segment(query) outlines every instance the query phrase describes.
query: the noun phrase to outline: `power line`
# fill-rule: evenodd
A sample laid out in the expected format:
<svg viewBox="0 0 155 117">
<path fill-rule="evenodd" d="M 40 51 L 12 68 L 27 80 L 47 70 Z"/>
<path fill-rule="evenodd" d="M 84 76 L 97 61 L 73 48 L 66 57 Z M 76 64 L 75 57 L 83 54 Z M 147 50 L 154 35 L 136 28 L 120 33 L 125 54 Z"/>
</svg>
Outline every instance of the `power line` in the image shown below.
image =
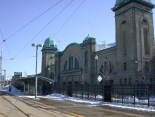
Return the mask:
<svg viewBox="0 0 155 117">
<path fill-rule="evenodd" d="M 24 60 L 16 64 L 15 65 L 17 65 L 22 62 L 35 57 L 37 56 L 31 56 L 27 57 L 17 58 L 5 59 L 3 60 L 8 60 L 10 61 L 6 63 L 5 66 L 7 66 L 12 60 L 19 59 L 27 59 L 25 60 Z M 14 66 L 14 65 L 13 65 L 13 66 Z"/>
<path fill-rule="evenodd" d="M 53 36 L 53 39 L 55 37 L 64 26 L 70 19 L 75 13 L 82 5 L 85 1 L 86 0 L 83 0 L 81 3 L 74 11 L 70 16 L 63 24 L 57 31 Z"/>
<path fill-rule="evenodd" d="M 46 10 L 35 18 L 22 27 L 14 33 L 8 37 L 9 38 L 3 39 L 3 40 L 0 44 L 1 44 L 12 37 L 13 36 L 23 29 L 34 21 L 48 11 L 57 5 L 61 2 L 63 1 L 61 0 Z"/>
<path fill-rule="evenodd" d="M 6 44 L 6 43 L 5 41 L 5 45 L 10 56 L 10 58 L 12 58 L 9 50 Z"/>
<path fill-rule="evenodd" d="M 7 46 L 5 41 L 2 42 L 4 42 L 8 52 L 10 56 L 10 58 L 12 58 L 9 50 Z M 1 30 L 0 29 L 1 35 L 3 40 L 5 40 L 3 34 Z"/>
<path fill-rule="evenodd" d="M 24 47 L 24 48 L 19 51 L 19 53 L 14 56 L 14 58 L 22 52 L 32 41 L 33 40 L 46 28 L 52 21 L 54 21 L 66 8 L 74 1 L 72 0 L 58 13 L 52 20 L 49 21 L 51 22 L 49 22 L 36 34 Z"/>
<path fill-rule="evenodd" d="M 74 1 L 72 0 L 58 13 L 58 14 L 44 26 L 32 39 L 17 53 L 19 54 L 17 54 L 12 58 L 14 58 L 20 54 L 33 40 L 46 28 L 52 21 L 54 21 L 66 8 Z M 8 64 L 10 62 L 9 60 Z"/>
<path fill-rule="evenodd" d="M 21 59 L 25 59 L 35 57 L 37 56 L 28 56 L 30 57 L 25 57 L 17 58 L 5 59 L 2 60 L 10 60 Z"/>
</svg>

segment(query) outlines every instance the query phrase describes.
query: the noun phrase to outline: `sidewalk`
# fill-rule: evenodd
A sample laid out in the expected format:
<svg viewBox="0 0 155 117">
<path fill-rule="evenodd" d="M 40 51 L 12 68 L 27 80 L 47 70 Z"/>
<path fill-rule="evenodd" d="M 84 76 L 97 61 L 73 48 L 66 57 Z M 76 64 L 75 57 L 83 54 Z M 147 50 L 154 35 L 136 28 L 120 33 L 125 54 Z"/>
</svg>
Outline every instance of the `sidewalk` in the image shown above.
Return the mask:
<svg viewBox="0 0 155 117">
<path fill-rule="evenodd" d="M 3 94 L 3 98 L 2 95 L 0 95 L 0 117 L 4 117 L 3 115 L 10 117 L 49 117 L 53 116 L 58 117 L 74 117 L 70 115 L 65 113 L 59 112 L 59 110 L 53 110 L 49 107 L 44 107 L 38 106 L 32 103 L 31 104 L 27 104 L 17 99 L 16 96 L 29 96 L 21 92 L 16 90 L 17 89 L 12 89 L 11 93 L 10 91 L 9 93 L 7 86 L 5 89 L 1 90 L 3 92 L 4 90 L 4 92 L 12 95 L 13 96 L 6 95 L 4 95 Z M 4 96 L 5 99 L 3 99 Z"/>
<path fill-rule="evenodd" d="M 9 104 L 6 102 L 4 102 L 4 103 L 0 105 L 0 108 L 2 112 L 6 112 L 2 114 L 6 114 L 4 115 L 11 117 L 19 117 L 17 116 L 24 117 L 28 117 L 26 116 L 33 117 L 48 117 L 52 116 L 61 117 L 67 116 L 68 117 L 74 117 L 72 116 L 61 113 L 57 111 L 58 112 L 54 111 L 56 112 L 51 111 L 41 108 L 41 110 L 38 106 L 38 108 L 34 108 L 33 106 L 29 105 L 26 104 L 18 100 L 17 100 L 11 96 L 3 96 L 8 100 L 20 110 L 16 111 L 18 110 L 12 107 L 14 106 L 10 105 L 10 109 L 7 109 L 8 112 L 7 113 L 5 108 L 1 108 L 2 106 L 7 105 Z M 2 101 L 2 98 L 0 98 L 1 99 L 0 101 Z"/>
</svg>

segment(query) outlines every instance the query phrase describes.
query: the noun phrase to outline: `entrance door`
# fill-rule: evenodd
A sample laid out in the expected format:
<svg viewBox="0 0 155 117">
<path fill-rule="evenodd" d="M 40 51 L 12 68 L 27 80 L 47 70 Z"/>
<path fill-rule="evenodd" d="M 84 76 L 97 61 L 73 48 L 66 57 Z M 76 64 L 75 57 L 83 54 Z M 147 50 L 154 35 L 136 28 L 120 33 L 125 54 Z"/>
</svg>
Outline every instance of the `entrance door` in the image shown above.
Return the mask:
<svg viewBox="0 0 155 117">
<path fill-rule="evenodd" d="M 72 85 L 70 83 L 67 87 L 67 95 L 71 97 L 72 97 Z"/>
<path fill-rule="evenodd" d="M 107 85 L 108 86 L 104 86 L 104 101 L 107 102 L 111 102 L 111 86 Z"/>
</svg>

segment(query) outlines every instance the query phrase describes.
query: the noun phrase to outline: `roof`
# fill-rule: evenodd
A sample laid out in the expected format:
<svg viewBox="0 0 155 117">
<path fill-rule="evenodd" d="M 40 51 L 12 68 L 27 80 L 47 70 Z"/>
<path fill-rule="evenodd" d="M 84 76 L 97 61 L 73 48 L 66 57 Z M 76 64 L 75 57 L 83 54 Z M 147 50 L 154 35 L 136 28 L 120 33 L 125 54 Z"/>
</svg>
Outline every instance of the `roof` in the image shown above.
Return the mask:
<svg viewBox="0 0 155 117">
<path fill-rule="evenodd" d="M 124 5 L 131 2 L 137 2 L 148 6 L 152 8 L 154 8 L 155 5 L 153 4 L 152 4 L 151 0 L 116 0 L 115 6 L 111 9 L 114 11 L 115 11 Z"/>
<path fill-rule="evenodd" d="M 54 39 L 50 37 L 48 38 L 44 41 L 43 49 L 46 48 L 51 48 L 55 47 L 56 49 L 57 45 L 55 43 Z"/>
<path fill-rule="evenodd" d="M 96 44 L 96 52 L 102 50 L 110 48 L 116 46 L 116 45 L 115 41 L 114 43 L 106 44 Z"/>
<path fill-rule="evenodd" d="M 30 83 L 34 84 L 35 82 L 35 78 L 37 78 L 33 76 L 31 77 L 30 77 L 16 78 L 15 80 L 21 81 L 26 83 Z M 39 84 L 40 83 L 50 83 L 50 84 L 55 82 L 55 81 L 49 78 L 41 76 L 37 76 Z"/>
<path fill-rule="evenodd" d="M 84 38 L 83 42 L 84 41 L 88 40 L 94 37 L 90 37 L 88 33 L 88 36 Z"/>
</svg>

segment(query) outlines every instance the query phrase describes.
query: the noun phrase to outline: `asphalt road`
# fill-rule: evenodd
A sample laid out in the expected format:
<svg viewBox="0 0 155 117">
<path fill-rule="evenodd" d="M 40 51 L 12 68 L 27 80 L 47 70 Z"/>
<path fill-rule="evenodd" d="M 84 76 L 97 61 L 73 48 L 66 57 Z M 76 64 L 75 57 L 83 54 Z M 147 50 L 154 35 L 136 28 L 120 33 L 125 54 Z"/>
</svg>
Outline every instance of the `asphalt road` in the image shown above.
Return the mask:
<svg viewBox="0 0 155 117">
<path fill-rule="evenodd" d="M 117 111 L 106 109 L 103 107 L 102 106 L 98 107 L 93 107 L 83 106 L 85 105 L 81 103 L 77 103 L 69 101 L 61 101 L 50 99 L 41 99 L 39 102 L 49 105 L 61 110 L 70 112 L 75 113 L 80 116 L 81 114 L 81 116 L 90 117 L 142 117 L 142 115 L 136 115 L 133 113 L 129 113 Z"/>
<path fill-rule="evenodd" d="M 56 117 L 155 117 L 154 115 L 147 115 L 149 116 L 143 114 L 139 115 L 134 114 L 134 112 L 118 111 L 113 110 L 115 109 L 108 109 L 103 106 L 98 107 L 94 107 L 84 106 L 86 105 L 82 103 L 78 103 L 70 101 L 62 101 L 50 99 L 40 98 L 40 100 L 36 100 L 23 97 L 24 98 L 20 98 L 15 96 L 4 96 L 11 102 L 13 102 L 13 105 L 11 104 L 6 100 L 0 95 L 0 117 L 31 117 L 29 115 L 33 115 L 33 117 L 46 117 L 46 115 L 50 115 L 48 116 L 53 117 L 53 115 Z M 29 114 L 28 115 L 24 115 L 27 114 Z"/>
</svg>

